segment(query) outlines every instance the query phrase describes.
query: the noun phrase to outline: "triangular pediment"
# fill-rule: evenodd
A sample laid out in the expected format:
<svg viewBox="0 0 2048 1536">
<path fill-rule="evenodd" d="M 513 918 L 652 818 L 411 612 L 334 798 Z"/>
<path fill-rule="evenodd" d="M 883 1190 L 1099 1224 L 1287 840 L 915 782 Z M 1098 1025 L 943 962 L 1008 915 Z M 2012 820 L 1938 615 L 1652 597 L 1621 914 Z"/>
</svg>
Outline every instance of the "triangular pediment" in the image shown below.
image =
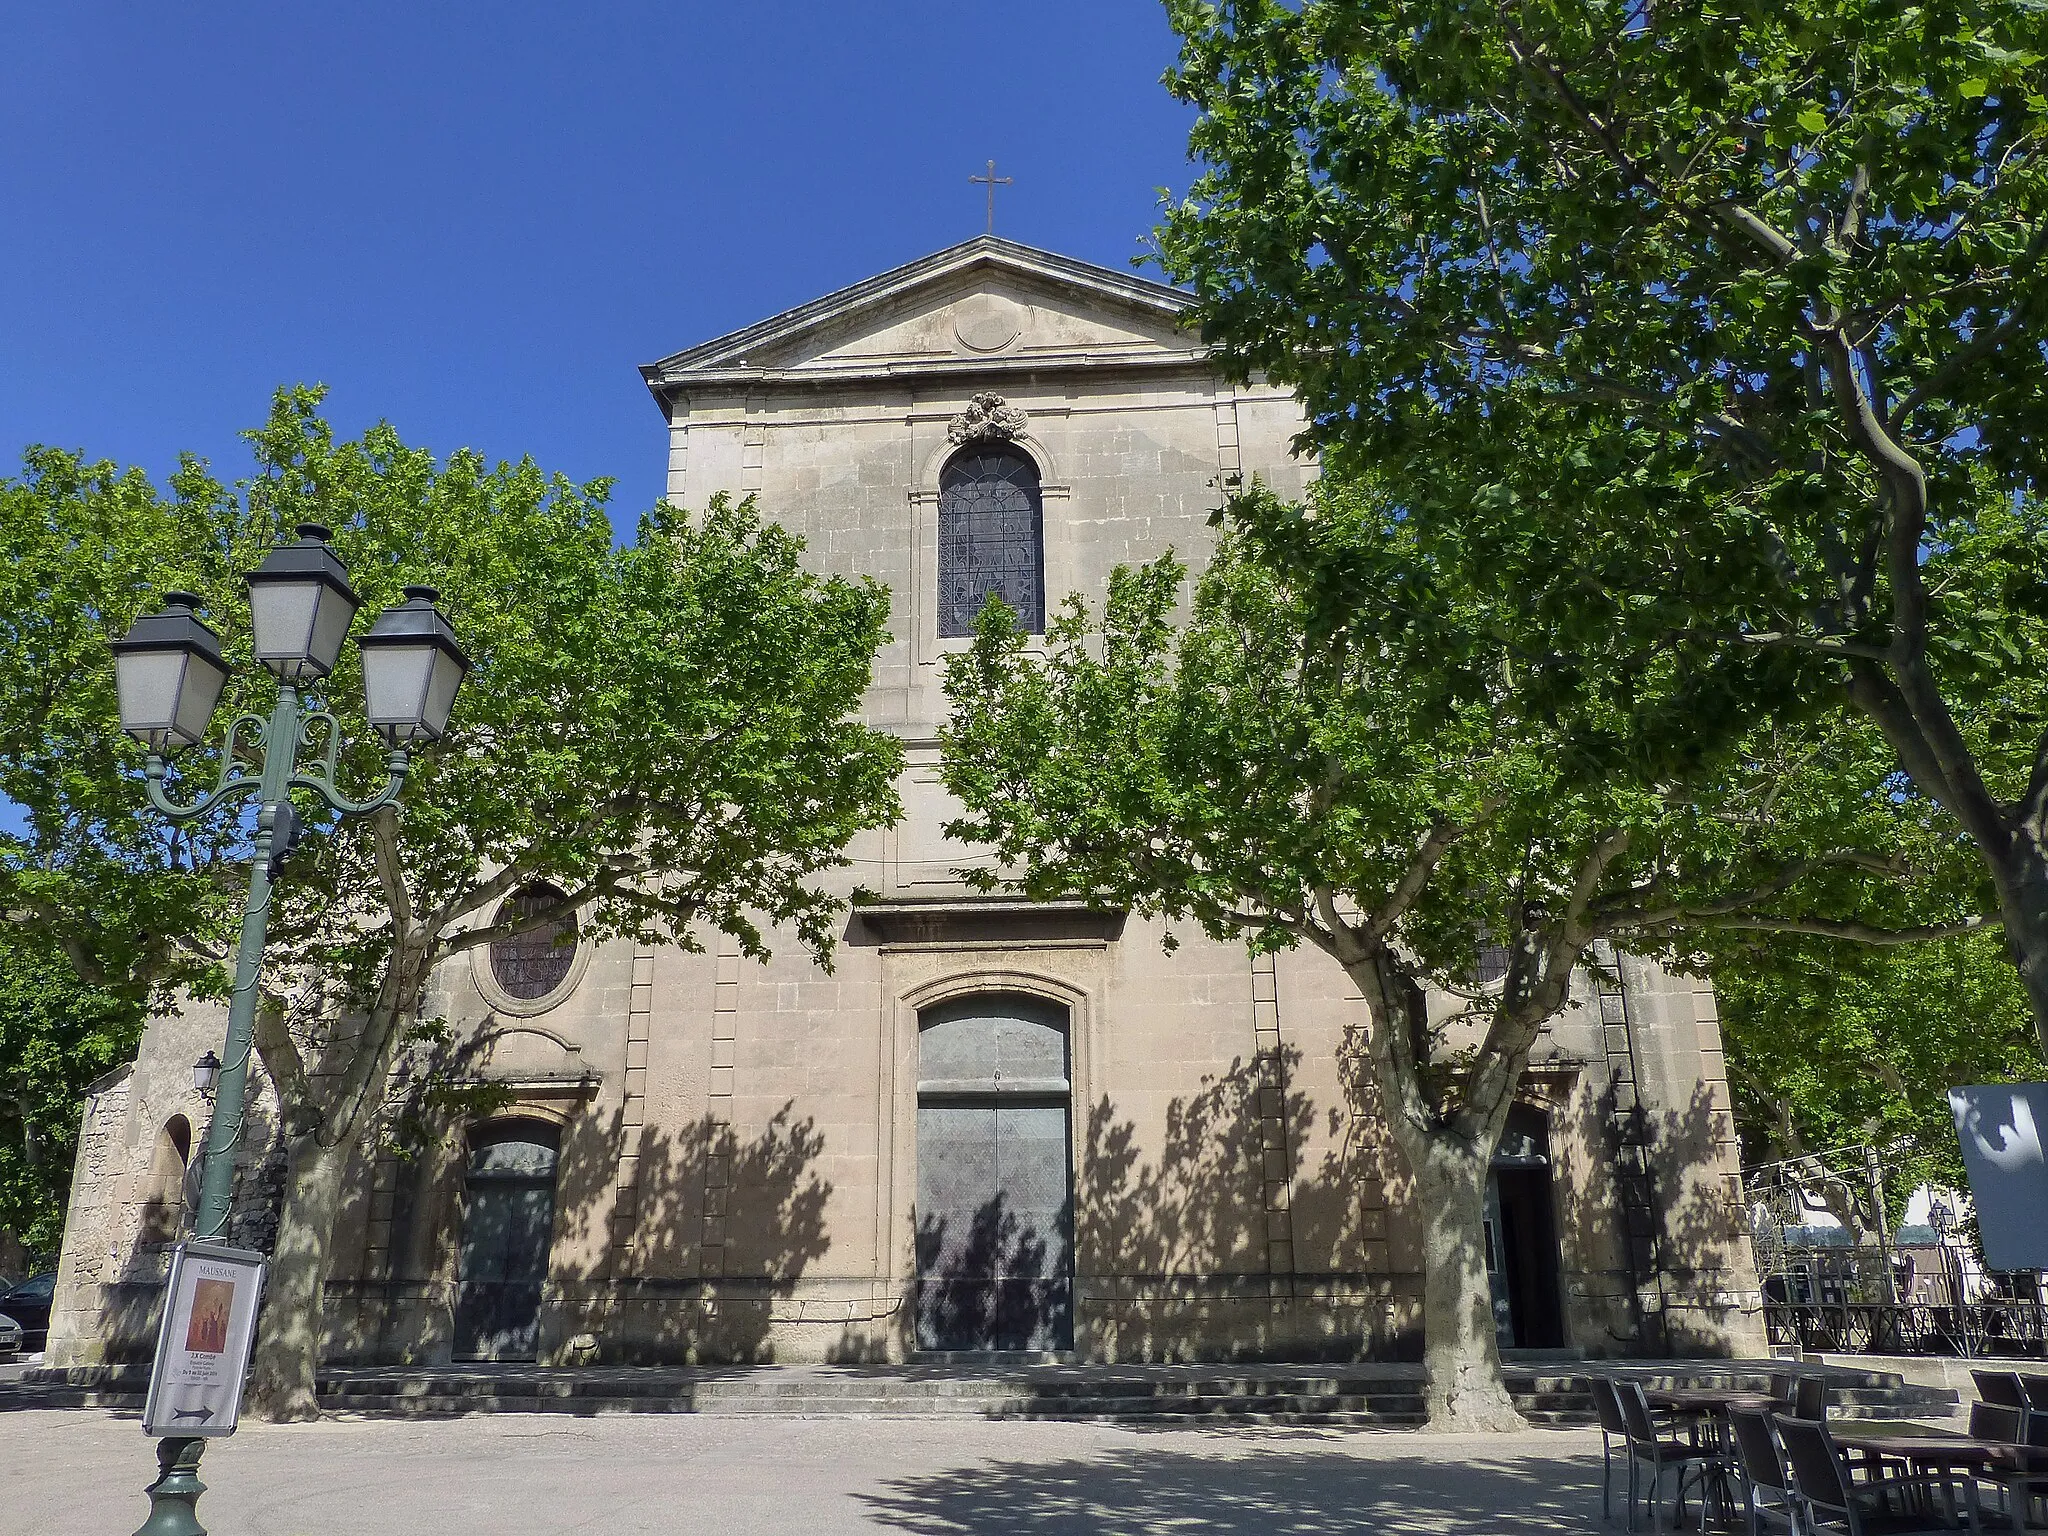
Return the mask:
<svg viewBox="0 0 2048 1536">
<path fill-rule="evenodd" d="M 1184 322 L 1193 297 L 1176 288 L 985 235 L 643 367 L 642 374 L 656 394 L 693 385 L 772 379 L 804 380 L 990 366 L 1046 367 L 1187 360 L 1203 354 L 1199 339 Z"/>
</svg>

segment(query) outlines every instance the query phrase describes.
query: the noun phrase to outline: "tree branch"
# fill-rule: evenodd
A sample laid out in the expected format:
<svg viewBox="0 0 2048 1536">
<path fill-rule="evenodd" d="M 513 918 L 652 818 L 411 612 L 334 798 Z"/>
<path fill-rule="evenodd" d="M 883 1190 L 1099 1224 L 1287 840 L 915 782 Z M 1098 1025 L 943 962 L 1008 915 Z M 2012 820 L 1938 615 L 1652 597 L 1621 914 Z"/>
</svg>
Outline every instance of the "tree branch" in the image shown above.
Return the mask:
<svg viewBox="0 0 2048 1536">
<path fill-rule="evenodd" d="M 414 926 L 414 905 L 406 879 L 404 859 L 400 845 L 398 816 L 395 806 L 385 805 L 368 818 L 377 876 L 394 929 L 394 936 L 402 940 L 410 935 Z"/>
<path fill-rule="evenodd" d="M 1423 892 L 1433 871 L 1454 844 L 1489 820 L 1504 804 L 1504 796 L 1492 795 L 1484 798 L 1472 819 L 1462 825 L 1442 820 L 1433 823 L 1383 905 L 1367 924 L 1367 941 L 1375 944 L 1384 940 Z"/>
<path fill-rule="evenodd" d="M 1673 639 L 1693 638 L 1714 643 L 1741 645 L 1762 648 L 1785 648 L 1841 657 L 1857 657 L 1880 662 L 1887 661 L 1889 654 L 1884 647 L 1819 635 L 1807 635 L 1792 631 L 1705 631 L 1674 631 Z"/>
<path fill-rule="evenodd" d="M 2016 819 L 2037 844 L 2048 844 L 2048 731 L 2044 731 L 2035 748 L 2033 766 L 2028 785 L 2018 805 Z"/>
<path fill-rule="evenodd" d="M 302 1055 L 285 1022 L 283 1008 L 275 999 L 266 997 L 258 1002 L 254 1030 L 254 1041 L 258 1054 L 284 1109 L 287 1123 L 293 1118 L 291 1112 L 311 1103 L 311 1085 Z"/>
<path fill-rule="evenodd" d="M 1979 332 L 1955 350 L 1901 399 L 1889 415 L 1888 428 L 1902 433 L 1909 417 L 1921 406 L 1943 395 L 1956 377 L 1990 355 L 2022 329 L 2026 315 L 2025 307 L 2015 302 L 1997 323 Z M 2048 249 L 2048 220 L 2036 229 L 2025 252 L 2012 265 L 2013 280 L 2021 279 L 2023 264 L 2029 273 Z"/>
<path fill-rule="evenodd" d="M 1885 929 L 1860 922 L 1804 918 L 1783 918 L 1743 914 L 1699 917 L 1701 926 L 1717 929 L 1794 934 L 1843 939 L 1875 946 L 1892 946 L 1925 942 L 1986 931 L 2002 926 L 2002 919 L 1996 915 L 1973 917 L 1946 924 L 1934 924 L 1898 929 Z"/>
<path fill-rule="evenodd" d="M 1859 850 L 1838 850 L 1816 858 L 1792 861 L 1760 886 L 1709 902 L 1671 905 L 1652 910 L 1630 909 L 1620 903 L 1641 893 L 1640 887 L 1593 909 L 1594 926 L 1602 935 L 1626 929 L 1647 929 L 1735 913 L 1782 895 L 1809 874 L 1825 868 L 1855 868 L 1896 880 L 1911 878 L 1911 867 L 1896 856 L 1869 853 Z"/>
<path fill-rule="evenodd" d="M 1882 668 L 1859 660 L 1851 663 L 1850 698 L 1874 720 L 1914 781 L 1953 815 L 1988 854 L 2001 858 L 2007 855 L 2010 833 L 2001 807 L 1984 784 L 1969 751 L 1943 709 L 1936 720 L 1940 741 L 1891 675 Z"/>
<path fill-rule="evenodd" d="M 1628 153 L 1613 130 L 1576 91 L 1554 60 L 1542 48 L 1531 48 L 1516 27 L 1508 20 L 1502 7 L 1502 21 L 1510 54 L 1519 66 L 1550 87 L 1570 115 L 1586 130 L 1600 151 L 1621 174 L 1628 185 L 1685 211 L 1685 202 L 1671 194 Z M 1748 207 L 1731 199 L 1714 199 L 1703 205 L 1710 215 L 1741 234 L 1769 255 L 1775 265 L 1784 266 L 1798 254 L 1796 244 Z"/>
</svg>

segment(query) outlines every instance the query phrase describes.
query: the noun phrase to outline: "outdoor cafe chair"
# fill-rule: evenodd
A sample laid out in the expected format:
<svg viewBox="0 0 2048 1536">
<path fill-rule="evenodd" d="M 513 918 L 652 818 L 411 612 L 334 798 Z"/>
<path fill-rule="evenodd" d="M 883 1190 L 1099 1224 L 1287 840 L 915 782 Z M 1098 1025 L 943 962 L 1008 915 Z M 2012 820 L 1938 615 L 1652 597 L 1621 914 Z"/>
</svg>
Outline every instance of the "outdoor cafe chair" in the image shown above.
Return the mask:
<svg viewBox="0 0 2048 1536">
<path fill-rule="evenodd" d="M 1970 1373 L 1980 1402 L 2016 1410 L 2020 1417 L 2020 1433 L 2024 1434 L 2030 1420 L 2037 1416 L 2030 1409 L 2025 1381 L 2016 1370 L 1971 1369 Z"/>
<path fill-rule="evenodd" d="M 1879 1476 L 1856 1481 L 1824 1423 L 1778 1414 L 1772 1421 L 1786 1454 L 1791 1483 L 1806 1536 L 1924 1536 L 1961 1529 L 1979 1530 L 1975 1478 L 1963 1478 L 1965 1506 L 1959 1522 L 1930 1509 L 1915 1508 L 1919 1486 L 1915 1479 Z M 1906 1495 L 1898 1505 L 1893 1504 L 1893 1494 Z"/>
<path fill-rule="evenodd" d="M 1649 1481 L 1643 1495 L 1651 1511 L 1653 1531 L 1663 1531 L 1662 1509 L 1658 1496 L 1666 1468 L 1675 1470 L 1674 1519 L 1682 1523 L 1687 1481 L 1696 1478 L 1700 1483 L 1703 1506 L 1706 1498 L 1706 1476 L 1725 1465 L 1722 1459 L 1690 1440 L 1674 1434 L 1661 1434 L 1651 1416 L 1645 1392 L 1639 1382 L 1621 1381 L 1613 1383 L 1627 1431 L 1629 1454 L 1629 1495 L 1627 1529 L 1634 1530 L 1638 1468 L 1648 1467 Z"/>
<path fill-rule="evenodd" d="M 2048 1376 L 2025 1373 L 2017 1373 L 2028 1422 L 2040 1418 L 2048 1418 Z"/>
<path fill-rule="evenodd" d="M 2025 1417 L 2021 1409 L 2008 1405 L 1978 1400 L 1970 1405 L 1968 1434 L 1973 1438 L 2017 1444 L 2022 1443 L 2022 1428 Z"/>
<path fill-rule="evenodd" d="M 2013 1408 L 2024 1411 L 2029 1403 L 2022 1379 L 2016 1370 L 1972 1369 L 1970 1374 L 1980 1400 L 1986 1403 Z"/>
<path fill-rule="evenodd" d="M 2032 1449 L 2048 1450 L 2048 1406 L 2032 1409 L 2023 1416 L 2016 1443 Z M 2025 1485 L 2030 1504 L 2034 1501 L 2048 1500 L 2048 1476 L 2028 1476 Z M 2048 1378 L 2022 1377 L 2023 1383 L 2039 1382 L 2048 1387 Z M 1973 1405 L 1972 1421 L 1972 1433 L 1977 1434 L 1977 1417 L 1975 1409 L 1984 1405 Z M 2030 1514 L 2031 1510 L 2020 1513 Z"/>
<path fill-rule="evenodd" d="M 1728 1413 L 1739 1465 L 1746 1485 L 1745 1504 L 1749 1536 L 1780 1526 L 1791 1536 L 1799 1536 L 1800 1529 L 1795 1495 L 1786 1473 L 1783 1453 L 1771 1425 L 1769 1414 L 1760 1409 L 1735 1409 Z"/>
<path fill-rule="evenodd" d="M 2031 1422 L 2041 1429 L 2048 1430 L 2048 1424 L 2016 1407 L 1979 1400 L 1970 1404 L 1968 1431 L 1971 1438 L 2017 1445 L 2026 1444 L 2024 1429 Z M 2048 1490 L 2048 1482 L 2030 1478 L 2022 1485 L 2028 1503 Z M 2009 1512 L 2024 1516 L 2026 1509 Z"/>
<path fill-rule="evenodd" d="M 2020 1443 L 2033 1448 L 2048 1449 L 2048 1412 L 2033 1412 L 2024 1416 L 2021 1431 Z"/>
<path fill-rule="evenodd" d="M 1797 1379 L 1792 1400 L 1792 1411 L 1795 1417 L 1813 1422 L 1825 1421 L 1827 1387 L 1825 1379 L 1818 1375 L 1802 1375 Z"/>
<path fill-rule="evenodd" d="M 1591 1393 L 1599 1422 L 1603 1460 L 1602 1495 L 1602 1520 L 1611 1519 L 1611 1445 L 1618 1445 L 1627 1455 L 1629 1442 L 1628 1426 L 1613 1380 L 1603 1375 L 1595 1374 L 1590 1377 Z"/>
</svg>

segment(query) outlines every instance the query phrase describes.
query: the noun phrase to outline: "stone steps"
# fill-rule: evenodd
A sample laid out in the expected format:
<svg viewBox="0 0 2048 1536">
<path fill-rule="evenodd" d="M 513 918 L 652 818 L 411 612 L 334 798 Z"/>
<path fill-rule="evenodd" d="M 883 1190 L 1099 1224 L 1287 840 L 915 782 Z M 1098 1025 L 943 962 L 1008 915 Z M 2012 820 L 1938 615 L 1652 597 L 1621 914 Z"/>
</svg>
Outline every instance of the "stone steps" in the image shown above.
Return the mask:
<svg viewBox="0 0 2048 1536">
<path fill-rule="evenodd" d="M 747 1417 L 870 1417 L 1117 1421 L 1161 1425 L 1224 1423 L 1399 1428 L 1423 1422 L 1422 1370 L 1413 1364 L 1182 1366 L 999 1366 L 983 1370 L 953 1362 L 899 1367 L 571 1368 L 488 1366 L 329 1369 L 319 1379 L 322 1408 L 339 1414 L 420 1418 L 487 1413 L 683 1413 Z M 1674 1362 L 1529 1369 L 1510 1364 L 1506 1377 L 1518 1407 L 1533 1424 L 1593 1424 L 1590 1376 L 1608 1370 L 1658 1386 L 1727 1379 L 1762 1388 L 1763 1372 Z M 1905 1384 L 1896 1374 L 1834 1369 L 1830 1412 L 1844 1418 L 1948 1418 L 1958 1411 L 1955 1390 Z M 139 1409 L 148 1372 L 134 1366 L 75 1372 L 39 1371 L 0 1394 L 16 1405 Z"/>
</svg>

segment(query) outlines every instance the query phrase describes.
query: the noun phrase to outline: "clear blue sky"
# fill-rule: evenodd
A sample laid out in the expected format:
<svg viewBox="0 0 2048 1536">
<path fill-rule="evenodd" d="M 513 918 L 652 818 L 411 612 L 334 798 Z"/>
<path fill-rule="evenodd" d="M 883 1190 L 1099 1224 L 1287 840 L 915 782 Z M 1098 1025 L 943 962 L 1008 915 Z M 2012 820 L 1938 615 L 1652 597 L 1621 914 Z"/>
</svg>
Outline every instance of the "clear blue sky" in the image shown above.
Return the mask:
<svg viewBox="0 0 2048 1536">
<path fill-rule="evenodd" d="M 143 467 L 160 480 L 188 449 L 232 479 L 248 462 L 235 432 L 259 422 L 275 384 L 324 381 L 334 422 L 350 434 L 382 416 L 418 445 L 533 458 L 579 479 L 614 475 L 613 523 L 623 531 L 661 492 L 664 434 L 635 366 L 981 232 L 985 194 L 968 180 L 992 156 L 1016 184 L 998 190 L 997 233 L 1118 268 L 1140 251 L 1161 187 L 1185 188 L 1187 115 L 1156 83 L 1175 47 L 1155 0 L 836 0 L 580 5 L 411 3 L 151 5 L 4 0 L 0 24 L 0 473 L 16 472 L 21 445 L 44 442 Z"/>
</svg>

